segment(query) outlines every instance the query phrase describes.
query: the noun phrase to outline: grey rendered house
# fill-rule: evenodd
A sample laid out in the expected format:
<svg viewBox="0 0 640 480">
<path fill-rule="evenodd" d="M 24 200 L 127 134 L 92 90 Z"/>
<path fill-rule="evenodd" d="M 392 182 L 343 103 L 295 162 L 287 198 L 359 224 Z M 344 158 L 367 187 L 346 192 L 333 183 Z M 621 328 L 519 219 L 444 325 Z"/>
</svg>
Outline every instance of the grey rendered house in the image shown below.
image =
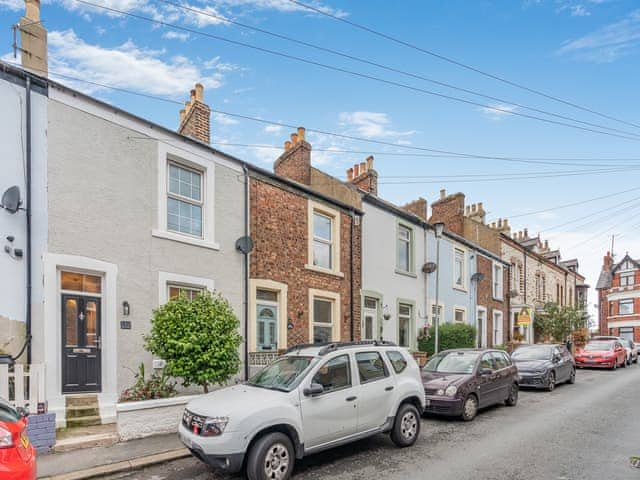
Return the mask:
<svg viewBox="0 0 640 480">
<path fill-rule="evenodd" d="M 25 97 L 27 78 L 32 85 L 32 123 L 34 151 L 31 269 L 32 279 L 30 326 L 32 363 L 46 365 L 46 395 L 50 412 L 56 412 L 58 426 L 65 426 L 65 412 L 69 397 L 86 394 L 97 394 L 101 423 L 116 421 L 116 404 L 121 391 L 129 386 L 141 361 L 149 370 L 162 364 L 144 350 L 143 335 L 149 332 L 152 311 L 182 290 L 187 296 L 204 289 L 219 292 L 230 301 L 238 317 L 243 319 L 244 256 L 236 250 L 235 241 L 246 234 L 246 195 L 241 162 L 207 146 L 208 116 L 203 114 L 202 88 L 197 86 L 185 112 L 181 112 L 180 132 L 200 137 L 194 140 L 41 77 L 2 63 L 0 83 L 0 103 L 19 105 L 23 110 L 12 115 L 12 121 L 25 115 L 25 103 L 15 101 L 16 91 Z M 1 144 L 12 147 L 11 156 L 2 162 L 19 161 L 20 143 L 9 128 L 0 130 Z M 24 302 L 24 288 L 17 287 L 12 303 Z M 25 264 L 11 259 L 16 275 L 28 269 Z M 16 244 L 24 244 L 23 227 L 16 224 Z M 11 217 L 11 222 L 24 222 L 26 215 Z M 25 313 L 23 308 L 16 308 L 18 318 Z M 0 189 L 7 188 L 3 179 Z"/>
</svg>

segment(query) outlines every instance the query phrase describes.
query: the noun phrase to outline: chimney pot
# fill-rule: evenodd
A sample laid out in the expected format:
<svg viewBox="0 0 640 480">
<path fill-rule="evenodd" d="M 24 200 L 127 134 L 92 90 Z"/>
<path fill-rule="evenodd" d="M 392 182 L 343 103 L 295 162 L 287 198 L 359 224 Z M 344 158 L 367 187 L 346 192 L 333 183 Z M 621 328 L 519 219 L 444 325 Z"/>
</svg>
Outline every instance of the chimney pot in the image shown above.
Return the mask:
<svg viewBox="0 0 640 480">
<path fill-rule="evenodd" d="M 366 166 L 366 162 L 361 162 L 360 165 L 360 175 L 363 175 L 367 170 Z"/>
<path fill-rule="evenodd" d="M 359 164 L 356 163 L 353 168 L 353 172 L 354 178 L 357 178 L 359 175 L 360 174 L 359 169 Z"/>
<path fill-rule="evenodd" d="M 366 158 L 367 167 L 367 171 L 368 170 L 374 169 L 373 168 L 374 157 L 371 155 Z"/>
<path fill-rule="evenodd" d="M 298 140 L 300 141 L 304 141 L 305 139 L 306 129 L 303 127 L 299 127 L 297 128 L 297 132 Z"/>
<path fill-rule="evenodd" d="M 179 113 L 180 115 L 180 123 L 182 124 L 183 120 L 184 121 L 186 114 L 186 113 L 185 109 L 181 109 Z"/>
<path fill-rule="evenodd" d="M 525 239 L 529 237 L 528 234 L 528 229 L 526 228 L 525 227 L 524 232 L 523 234 Z"/>
<path fill-rule="evenodd" d="M 347 171 L 347 179 L 350 183 L 353 179 L 353 174 L 354 170 L 353 168 L 349 168 Z"/>
<path fill-rule="evenodd" d="M 496 222 L 492 222 L 494 223 L 491 223 L 491 227 L 492 229 L 496 229 Z"/>
<path fill-rule="evenodd" d="M 446 189 L 441 189 L 440 192 L 440 199 L 442 200 L 446 198 Z"/>
<path fill-rule="evenodd" d="M 25 13 L 25 17 L 29 20 L 33 22 L 40 22 L 40 12 L 41 8 L 40 4 L 40 0 L 25 0 L 25 5 L 26 9 Z"/>
<path fill-rule="evenodd" d="M 465 214 L 468 216 L 470 213 L 471 209 L 470 205 L 466 205 L 465 208 Z"/>
<path fill-rule="evenodd" d="M 296 145 L 294 144 L 298 143 L 298 135 L 296 133 L 292 133 L 290 138 L 293 145 Z"/>
<path fill-rule="evenodd" d="M 284 142 L 284 145 L 285 151 L 289 151 L 292 147 L 291 141 L 288 141 L 288 140 Z"/>
<path fill-rule="evenodd" d="M 478 210 L 481 211 L 483 210 L 483 202 L 479 202 L 478 205 Z"/>
<path fill-rule="evenodd" d="M 204 97 L 203 93 L 204 89 L 203 85 L 200 83 L 196 83 L 194 93 L 195 91 L 195 100 L 202 102 L 204 101 Z"/>
<path fill-rule="evenodd" d="M 508 221 L 509 220 L 505 218 L 503 223 L 503 227 L 506 228 L 509 226 Z"/>
</svg>

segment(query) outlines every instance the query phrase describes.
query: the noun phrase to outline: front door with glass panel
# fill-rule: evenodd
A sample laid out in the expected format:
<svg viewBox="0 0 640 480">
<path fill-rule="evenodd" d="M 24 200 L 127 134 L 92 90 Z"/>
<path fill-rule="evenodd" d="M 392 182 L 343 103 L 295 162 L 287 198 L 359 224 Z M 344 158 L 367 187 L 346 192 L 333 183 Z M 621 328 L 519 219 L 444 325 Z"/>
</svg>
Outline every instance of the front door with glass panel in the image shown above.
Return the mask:
<svg viewBox="0 0 640 480">
<path fill-rule="evenodd" d="M 257 351 L 277 351 L 278 347 L 278 296 L 277 292 L 265 290 L 258 290 L 256 295 L 257 299 L 256 309 L 256 343 Z"/>
<path fill-rule="evenodd" d="M 378 307 L 378 299 L 371 297 L 365 297 L 364 301 L 363 320 L 361 328 L 362 340 L 371 340 L 376 339 L 381 336 L 377 329 Z"/>
<path fill-rule="evenodd" d="M 62 378 L 62 393 L 101 392 L 101 297 L 101 277 L 69 272 L 61 272 L 61 302 Z"/>
<path fill-rule="evenodd" d="M 477 320 L 478 342 L 478 346 L 482 348 L 486 348 L 487 344 L 486 319 L 486 310 L 482 309 L 477 309 Z"/>
</svg>

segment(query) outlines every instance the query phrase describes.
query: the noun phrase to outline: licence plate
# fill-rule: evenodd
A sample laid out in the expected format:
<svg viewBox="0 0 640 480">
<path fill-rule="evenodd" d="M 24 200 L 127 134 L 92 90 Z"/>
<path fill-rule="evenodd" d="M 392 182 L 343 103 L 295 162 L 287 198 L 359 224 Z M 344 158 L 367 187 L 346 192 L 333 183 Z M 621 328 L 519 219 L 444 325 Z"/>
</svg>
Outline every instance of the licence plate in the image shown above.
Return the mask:
<svg viewBox="0 0 640 480">
<path fill-rule="evenodd" d="M 586 363 L 597 363 L 597 361 L 595 360 L 586 360 Z"/>
</svg>

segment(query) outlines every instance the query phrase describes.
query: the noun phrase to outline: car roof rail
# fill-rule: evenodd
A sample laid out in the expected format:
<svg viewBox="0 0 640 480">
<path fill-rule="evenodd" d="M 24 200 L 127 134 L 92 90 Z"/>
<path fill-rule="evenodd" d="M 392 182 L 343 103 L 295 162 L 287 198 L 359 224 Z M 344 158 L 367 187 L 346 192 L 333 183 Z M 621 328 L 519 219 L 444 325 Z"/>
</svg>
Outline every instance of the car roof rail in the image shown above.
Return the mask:
<svg viewBox="0 0 640 480">
<path fill-rule="evenodd" d="M 361 346 L 365 346 L 369 345 L 374 346 L 397 346 L 394 342 L 383 340 L 362 340 L 364 341 L 344 342 L 334 342 L 327 345 L 320 350 L 319 355 L 322 356 L 334 351 L 345 348 L 353 348 Z"/>
</svg>

